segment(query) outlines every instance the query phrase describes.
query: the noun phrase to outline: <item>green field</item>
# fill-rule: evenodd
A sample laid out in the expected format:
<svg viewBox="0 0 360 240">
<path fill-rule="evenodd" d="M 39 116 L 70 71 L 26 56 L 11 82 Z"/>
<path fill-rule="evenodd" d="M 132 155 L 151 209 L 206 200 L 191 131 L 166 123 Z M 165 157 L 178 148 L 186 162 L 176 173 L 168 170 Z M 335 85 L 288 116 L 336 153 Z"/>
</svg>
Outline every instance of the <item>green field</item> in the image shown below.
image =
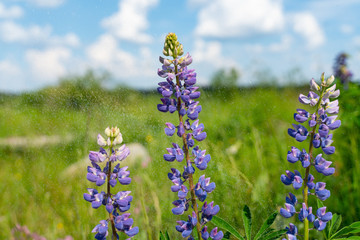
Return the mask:
<svg viewBox="0 0 360 240">
<path fill-rule="evenodd" d="M 69 234 L 75 239 L 93 239 L 92 229 L 101 219 L 106 219 L 106 212 L 103 208 L 96 210 L 82 198 L 87 188 L 95 186 L 86 180 L 86 167 L 68 175 L 68 167 L 85 158 L 90 150 L 97 150 L 96 136 L 108 126 L 119 126 L 126 144 L 139 143 L 147 149 L 152 160 L 146 167 L 141 164 L 142 159 L 132 162 L 125 160 L 122 164 L 129 165 L 133 183 L 124 187 L 116 186 L 115 190 L 131 190 L 134 199 L 130 212 L 140 232 L 135 239 L 158 239 L 159 230 L 168 230 L 175 240 L 181 237 L 175 230 L 175 221 L 182 218 L 171 214 L 172 202 L 178 197 L 169 190 L 172 184 L 166 176 L 171 167 L 182 168 L 182 163 L 164 161 L 162 156 L 173 141 L 180 142 L 178 137 L 167 137 L 164 133 L 165 122 L 176 122 L 176 115 L 156 111 L 160 96 L 155 93 L 139 92 L 122 88 L 110 91 L 96 87 L 84 88 L 69 84 L 64 84 L 57 87 L 44 89 L 37 92 L 18 95 L 0 95 L 0 163 L 0 239 L 9 239 L 15 224 L 25 225 L 31 230 L 50 239 L 62 238 Z M 208 200 L 214 200 L 221 208 L 218 216 L 232 223 L 243 233 L 241 210 L 246 203 L 252 211 L 255 227 L 264 221 L 266 216 L 284 205 L 285 197 L 292 188 L 281 184 L 280 177 L 286 170 L 302 169 L 299 164 L 293 165 L 287 162 L 286 155 L 291 146 L 308 149 L 308 142 L 299 144 L 286 133 L 291 125 L 296 108 L 305 108 L 296 100 L 300 93 L 307 94 L 307 87 L 288 88 L 256 88 L 225 90 L 203 90 L 199 101 L 203 108 L 199 118 L 204 125 L 208 138 L 199 144 L 201 149 L 205 149 L 213 156 L 206 173 L 218 187 L 208 196 Z M 336 154 L 325 157 L 336 165 L 336 173 L 328 178 L 313 172 L 316 180 L 324 179 L 332 196 L 324 202 L 330 212 L 342 214 L 345 224 L 360 220 L 360 108 L 359 103 L 360 91 L 356 85 L 351 85 L 349 91 L 342 91 L 339 101 L 341 106 L 339 116 L 343 125 L 334 133 Z M 279 216 L 274 227 L 282 228 L 289 223 Z M 198 169 L 194 179 L 202 175 Z M 44 135 L 54 140 L 48 142 Z M 295 194 L 302 194 L 300 189 Z"/>
</svg>

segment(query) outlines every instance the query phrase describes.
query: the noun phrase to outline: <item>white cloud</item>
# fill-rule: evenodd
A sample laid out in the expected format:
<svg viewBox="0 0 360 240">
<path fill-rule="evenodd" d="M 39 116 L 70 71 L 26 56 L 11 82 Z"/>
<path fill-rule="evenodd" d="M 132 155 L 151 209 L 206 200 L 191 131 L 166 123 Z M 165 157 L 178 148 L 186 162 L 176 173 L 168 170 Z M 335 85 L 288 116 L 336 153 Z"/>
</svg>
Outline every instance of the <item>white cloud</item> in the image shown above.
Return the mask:
<svg viewBox="0 0 360 240">
<path fill-rule="evenodd" d="M 192 52 L 193 62 L 194 66 L 198 71 L 203 73 L 198 75 L 197 79 L 199 84 L 208 84 L 208 82 L 214 72 L 215 71 L 221 68 L 229 68 L 234 67 L 240 69 L 236 61 L 232 59 L 223 56 L 222 44 L 218 41 L 210 41 L 208 42 L 201 39 L 196 39 L 194 45 L 194 49 Z M 212 73 L 209 69 L 213 70 Z"/>
<path fill-rule="evenodd" d="M 196 34 L 201 36 L 208 37 L 224 38 L 233 37 L 245 37 L 260 34 L 265 34 L 277 32 L 283 29 L 285 21 L 281 1 L 279 0 L 254 0 L 250 1 L 228 0 L 215 0 L 205 5 L 204 8 L 200 10 L 198 18 L 198 24 L 195 31 Z"/>
<path fill-rule="evenodd" d="M 139 48 L 138 57 L 121 49 L 116 38 L 109 34 L 101 35 L 98 40 L 87 48 L 86 52 L 89 60 L 90 67 L 100 70 L 105 70 L 110 72 L 115 78 L 127 83 L 130 86 L 143 88 L 151 86 L 154 84 L 146 80 L 149 78 L 153 79 L 156 75 L 156 66 L 154 62 L 155 57 L 152 54 L 150 49 L 146 47 Z"/>
<path fill-rule="evenodd" d="M 25 1 L 35 5 L 39 7 L 49 8 L 53 8 L 57 7 L 61 5 L 66 1 L 64 0 L 23 0 Z"/>
<path fill-rule="evenodd" d="M 346 24 L 344 24 L 340 26 L 340 31 L 345 34 L 350 34 L 354 32 L 354 27 L 350 25 Z"/>
<path fill-rule="evenodd" d="M 0 19 L 3 18 L 7 19 L 12 18 L 19 18 L 23 16 L 23 9 L 18 6 L 7 7 L 3 4 L 0 1 Z"/>
<path fill-rule="evenodd" d="M 0 40 L 10 43 L 17 42 L 15 43 L 30 44 L 34 44 L 57 45 L 65 45 L 74 47 L 79 45 L 80 42 L 77 36 L 73 33 L 69 33 L 64 36 L 52 36 L 52 29 L 50 25 L 43 26 L 33 25 L 26 28 L 18 24 L 11 21 L 0 22 Z"/>
<path fill-rule="evenodd" d="M 307 12 L 303 12 L 299 13 L 295 13 L 293 16 L 293 27 L 294 31 L 302 36 L 305 40 L 308 48 L 315 48 L 321 45 L 325 42 L 325 36 L 323 31 L 316 19 L 311 13 Z"/>
<path fill-rule="evenodd" d="M 269 46 L 269 50 L 273 52 L 279 52 L 288 50 L 290 47 L 293 39 L 292 38 L 290 35 L 284 35 L 279 43 L 274 43 Z"/>
<path fill-rule="evenodd" d="M 26 51 L 25 58 L 30 68 L 31 73 L 35 80 L 45 83 L 53 83 L 57 81 L 59 77 L 64 76 L 67 72 L 66 64 L 70 60 L 71 56 L 71 51 L 64 47 L 55 47 L 53 48 L 46 49 L 42 51 L 33 49 Z"/>
<path fill-rule="evenodd" d="M 158 0 L 124 0 L 119 2 L 119 10 L 113 15 L 105 19 L 101 22 L 102 26 L 108 30 L 110 34 L 112 34 L 120 39 L 122 39 L 138 43 L 147 43 L 151 41 L 152 37 L 144 32 L 149 28 L 149 22 L 147 19 L 147 13 L 150 8 L 158 4 Z"/>
<path fill-rule="evenodd" d="M 0 62 L 0 73 L 1 71 L 0 91 L 18 91 L 24 89 L 25 87 L 24 77 L 22 72 L 20 68 L 14 63 L 9 60 L 3 60 L 1 61 Z"/>
</svg>

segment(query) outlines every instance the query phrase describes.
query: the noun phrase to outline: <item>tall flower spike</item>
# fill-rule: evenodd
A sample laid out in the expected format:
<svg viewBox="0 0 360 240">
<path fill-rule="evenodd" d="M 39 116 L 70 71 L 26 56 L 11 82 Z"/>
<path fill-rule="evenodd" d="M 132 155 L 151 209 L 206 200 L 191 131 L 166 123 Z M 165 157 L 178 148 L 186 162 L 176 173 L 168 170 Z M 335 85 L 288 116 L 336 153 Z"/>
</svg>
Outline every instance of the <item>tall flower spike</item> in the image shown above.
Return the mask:
<svg viewBox="0 0 360 240">
<path fill-rule="evenodd" d="M 187 221 L 182 220 L 177 222 L 176 230 L 181 233 L 183 238 L 193 239 L 194 233 L 199 239 L 222 239 L 223 235 L 221 231 L 217 232 L 217 228 L 208 233 L 206 224 L 213 216 L 219 212 L 220 208 L 212 202 L 209 205 L 205 200 L 208 194 L 212 192 L 215 188 L 215 183 L 210 183 L 210 178 L 206 178 L 203 174 L 195 185 L 194 179 L 195 167 L 201 171 L 206 169 L 211 159 L 210 155 L 206 154 L 206 150 L 201 150 L 199 146 L 195 146 L 195 141 L 199 142 L 205 140 L 207 136 L 204 125 L 200 123 L 198 118 L 202 108 L 198 100 L 200 93 L 195 85 L 196 83 L 196 74 L 194 70 L 187 68 L 192 62 L 192 58 L 189 53 L 182 57 L 183 53 L 183 46 L 178 42 L 177 37 L 174 33 L 169 33 L 165 40 L 163 54 L 173 59 L 159 58 L 162 64 L 162 68 L 158 70 L 158 75 L 166 80 L 159 83 L 158 92 L 162 95 L 161 102 L 157 107 L 160 112 L 178 112 L 178 123 L 174 123 L 166 122 L 165 133 L 168 136 L 176 135 L 181 138 L 182 144 L 173 143 L 167 150 L 163 157 L 165 161 L 172 162 L 180 162 L 184 165 L 184 169 L 182 173 L 173 167 L 167 177 L 172 181 L 171 191 L 177 193 L 178 199 L 173 202 L 174 207 L 171 212 L 176 215 L 181 215 L 188 211 L 190 204 L 192 209 L 192 214 Z M 203 207 L 200 206 L 200 202 L 204 202 Z"/>
<path fill-rule="evenodd" d="M 109 215 L 108 219 L 99 221 L 101 222 L 91 231 L 96 234 L 95 239 L 105 240 L 109 233 L 109 225 L 111 225 L 112 233 L 112 239 L 119 239 L 118 232 L 123 232 L 130 238 L 136 235 L 139 231 L 139 227 L 133 227 L 133 218 L 127 218 L 131 215 L 129 213 L 119 214 L 128 210 L 129 210 L 132 199 L 130 195 L 131 191 L 121 191 L 114 195 L 111 192 L 111 187 L 115 187 L 118 180 L 121 185 L 127 185 L 131 183 L 130 173 L 127 166 L 120 168 L 120 162 L 115 166 L 111 166 L 114 162 L 124 160 L 130 153 L 129 149 L 124 144 L 118 148 L 118 145 L 122 143 L 123 139 L 118 127 L 109 127 L 105 129 L 106 140 L 100 133 L 97 137 L 97 144 L 101 147 L 99 152 L 91 151 L 90 150 L 89 157 L 92 167 L 88 166 L 87 178 L 90 182 L 94 182 L 98 186 L 106 185 L 106 192 L 102 191 L 99 193 L 97 189 L 88 188 L 88 193 L 84 193 L 84 199 L 90 203 L 94 209 L 100 208 L 103 204 Z M 104 164 L 106 165 L 102 168 L 97 164 Z"/>
<path fill-rule="evenodd" d="M 315 178 L 310 172 L 312 166 L 318 172 L 326 176 L 334 174 L 335 168 L 329 166 L 333 163 L 324 159 L 321 153 L 314 155 L 315 148 L 321 148 L 324 153 L 328 155 L 335 153 L 335 147 L 330 145 L 333 143 L 332 137 L 333 137 L 332 131 L 338 128 L 341 124 L 341 120 L 336 120 L 339 109 L 338 100 L 333 101 L 331 100 L 339 96 L 340 91 L 336 89 L 336 85 L 331 85 L 334 81 L 333 75 L 326 80 L 323 73 L 320 84 L 317 84 L 313 78 L 310 82 L 310 92 L 306 95 L 300 94 L 299 98 L 299 102 L 314 108 L 312 111 L 301 109 L 297 109 L 293 119 L 300 124 L 292 124 L 293 128 L 288 128 L 288 134 L 298 142 L 302 142 L 309 139 L 309 149 L 307 153 L 305 149 L 301 151 L 295 147 L 291 147 L 287 154 L 287 160 L 291 163 L 301 162 L 302 167 L 305 168 L 304 178 L 303 179 L 299 171 L 295 170 L 292 172 L 286 169 L 286 174 L 281 175 L 280 180 L 286 185 L 292 185 L 297 190 L 303 187 L 302 191 L 303 195 L 303 201 L 299 210 L 296 210 L 297 199 L 294 194 L 290 193 L 286 199 L 285 208 L 281 208 L 280 214 L 286 218 L 289 218 L 297 214 L 300 221 L 304 223 L 304 230 L 303 239 L 309 240 L 309 222 L 313 223 L 315 230 L 322 231 L 326 226 L 326 222 L 330 220 L 332 216 L 331 212 L 325 213 L 326 208 L 321 208 L 317 210 L 317 220 L 313 212 L 312 207 L 308 205 L 308 198 L 311 194 L 323 201 L 330 197 L 330 191 L 326 189 L 326 183 L 322 182 L 314 182 Z M 291 223 L 287 233 L 288 239 L 296 239 L 297 227 Z M 311 128 L 307 129 L 306 125 Z"/>
</svg>

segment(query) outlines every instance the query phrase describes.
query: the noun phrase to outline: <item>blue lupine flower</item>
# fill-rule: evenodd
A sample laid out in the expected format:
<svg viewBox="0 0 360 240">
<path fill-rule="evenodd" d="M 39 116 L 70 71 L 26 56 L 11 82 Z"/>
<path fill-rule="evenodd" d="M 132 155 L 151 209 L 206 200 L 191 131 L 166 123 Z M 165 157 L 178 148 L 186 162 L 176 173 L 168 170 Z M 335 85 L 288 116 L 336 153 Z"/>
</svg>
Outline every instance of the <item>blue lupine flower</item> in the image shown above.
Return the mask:
<svg viewBox="0 0 360 240">
<path fill-rule="evenodd" d="M 301 124 L 297 125 L 298 124 L 292 124 L 294 128 L 294 129 L 289 128 L 288 130 L 288 134 L 292 137 L 296 139 L 297 141 L 301 142 L 307 139 L 308 134 L 308 130 L 303 126 Z"/>
<path fill-rule="evenodd" d="M 217 227 L 216 227 L 211 231 L 210 236 L 210 238 L 214 240 L 219 240 L 223 238 L 223 232 L 221 231 L 218 232 Z"/>
<path fill-rule="evenodd" d="M 286 233 L 288 237 L 289 240 L 295 240 L 297 239 L 296 236 L 298 232 L 297 228 L 294 224 L 290 223 L 288 228 L 287 226 L 286 228 L 288 231 Z"/>
<path fill-rule="evenodd" d="M 309 174 L 308 178 L 307 185 L 310 191 L 311 190 L 315 188 L 314 178 L 312 174 Z"/>
<path fill-rule="evenodd" d="M 289 197 L 286 197 L 286 203 L 290 204 L 294 206 L 297 204 L 297 199 L 295 195 L 291 193 L 289 193 Z"/>
<path fill-rule="evenodd" d="M 297 112 L 299 113 L 295 113 L 294 116 L 295 121 L 300 122 L 298 123 L 302 123 L 308 120 L 309 116 L 309 114 L 306 110 L 302 109 L 297 109 Z"/>
<path fill-rule="evenodd" d="M 167 148 L 167 150 L 169 154 L 164 154 L 164 159 L 171 162 L 175 160 L 175 159 L 179 162 L 181 162 L 184 158 L 184 153 L 182 149 L 180 148 L 178 144 L 174 143 L 173 144 L 174 148 Z"/>
<path fill-rule="evenodd" d="M 281 181 L 286 185 L 294 184 L 293 185 L 293 186 L 296 190 L 297 189 L 301 188 L 303 181 L 303 180 L 300 173 L 296 170 L 295 170 L 293 174 L 291 171 L 286 170 L 286 175 L 284 174 L 281 175 Z"/>
<path fill-rule="evenodd" d="M 307 218 L 309 214 L 308 210 L 305 203 L 302 203 L 302 208 L 300 210 L 298 217 L 301 222 L 303 222 L 305 218 Z"/>
<path fill-rule="evenodd" d="M 318 219 L 324 222 L 327 222 L 331 220 L 332 218 L 332 213 L 330 212 L 326 212 L 326 207 L 322 207 L 317 210 L 317 215 Z"/>
<path fill-rule="evenodd" d="M 324 174 L 322 175 L 328 176 L 334 174 L 335 170 L 335 168 L 330 168 L 330 165 L 333 163 L 330 161 L 326 161 L 322 156 L 322 154 L 318 154 L 315 159 L 315 168 L 318 172 Z"/>
<path fill-rule="evenodd" d="M 315 216 L 312 212 L 312 207 L 309 207 L 308 210 L 308 214 L 307 218 L 309 221 L 310 222 L 314 222 L 315 218 Z"/>
<path fill-rule="evenodd" d="M 285 203 L 285 208 L 281 208 L 280 211 L 280 213 L 283 217 L 288 218 L 292 217 L 295 213 L 296 212 L 295 207 L 291 204 Z"/>
<path fill-rule="evenodd" d="M 317 103 L 319 99 L 319 96 L 315 93 L 311 91 L 310 91 L 308 95 L 309 96 L 306 96 L 302 94 L 300 94 L 299 99 L 300 102 L 306 105 L 310 104 L 310 106 L 315 106 Z"/>
<path fill-rule="evenodd" d="M 165 128 L 165 134 L 169 136 L 172 136 L 175 132 L 175 126 L 171 123 L 166 123 L 167 128 Z"/>
<path fill-rule="evenodd" d="M 205 202 L 202 208 L 202 215 L 201 220 L 202 224 L 203 222 L 205 223 L 211 220 L 213 216 L 217 214 L 220 209 L 218 205 L 214 206 L 214 202 L 212 202 L 209 204 L 206 203 L 208 202 Z"/>
<path fill-rule="evenodd" d="M 326 184 L 327 183 L 321 182 L 317 182 L 315 186 L 315 193 L 318 198 L 323 201 L 327 199 L 329 196 L 330 198 L 330 191 L 326 189 L 325 190 Z"/>
<path fill-rule="evenodd" d="M 105 220 L 101 220 L 99 224 L 91 231 L 94 233 L 96 233 L 95 238 L 98 240 L 105 240 L 108 235 L 108 222 Z"/>
</svg>

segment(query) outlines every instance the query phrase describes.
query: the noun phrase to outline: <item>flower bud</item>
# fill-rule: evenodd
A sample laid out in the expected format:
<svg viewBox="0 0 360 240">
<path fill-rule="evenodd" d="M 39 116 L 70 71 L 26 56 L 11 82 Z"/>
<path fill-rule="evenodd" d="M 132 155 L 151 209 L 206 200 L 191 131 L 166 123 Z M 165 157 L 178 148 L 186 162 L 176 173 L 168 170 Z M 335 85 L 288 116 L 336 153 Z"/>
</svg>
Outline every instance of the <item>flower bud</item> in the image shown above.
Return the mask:
<svg viewBox="0 0 360 240">
<path fill-rule="evenodd" d="M 333 75 L 332 75 L 327 79 L 326 84 L 328 86 L 329 86 L 333 83 L 335 79 Z"/>
</svg>

